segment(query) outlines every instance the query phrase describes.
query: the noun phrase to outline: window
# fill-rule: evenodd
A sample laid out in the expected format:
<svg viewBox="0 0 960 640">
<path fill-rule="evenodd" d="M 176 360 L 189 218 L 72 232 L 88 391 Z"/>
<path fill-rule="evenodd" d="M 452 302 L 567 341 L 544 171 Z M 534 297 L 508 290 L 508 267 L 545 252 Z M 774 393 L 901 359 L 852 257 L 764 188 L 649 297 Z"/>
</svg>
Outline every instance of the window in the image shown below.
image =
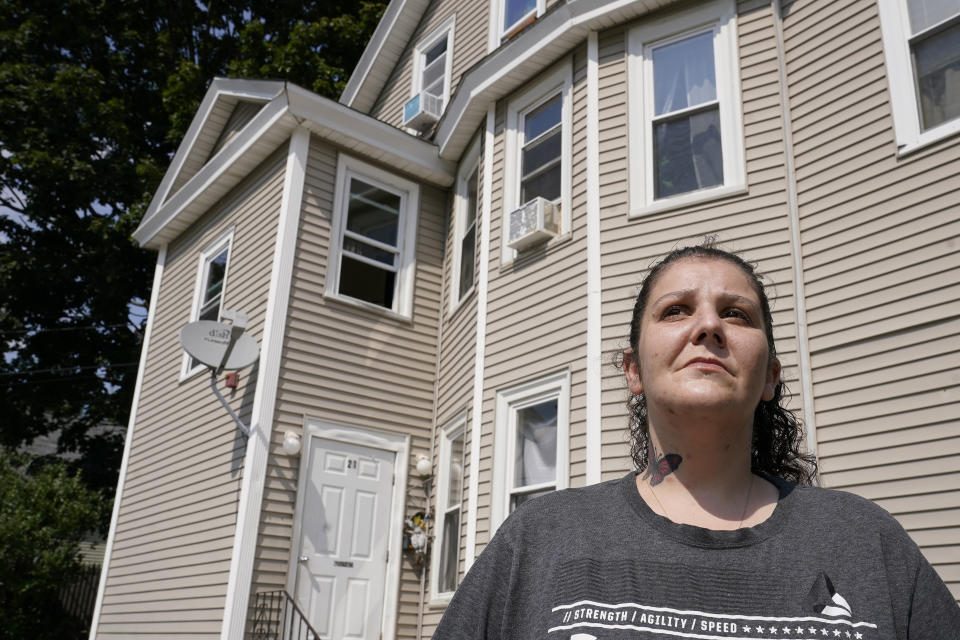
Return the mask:
<svg viewBox="0 0 960 640">
<path fill-rule="evenodd" d="M 538 197 L 551 201 L 559 212 L 561 234 L 569 231 L 571 120 L 571 64 L 566 61 L 531 89 L 510 101 L 507 112 L 506 160 L 504 194 L 504 216 Z M 515 252 L 507 246 L 507 234 L 501 234 L 503 243 L 501 253 L 503 262 L 514 260 Z"/>
<path fill-rule="evenodd" d="M 384 309 L 409 317 L 411 312 L 413 280 L 413 252 L 419 188 L 413 183 L 346 156 L 341 156 L 338 171 L 333 225 L 334 237 L 331 247 L 330 271 L 327 280 L 327 294 L 372 308 Z"/>
<path fill-rule="evenodd" d="M 416 46 L 414 61 L 414 79 L 412 96 L 423 91 L 441 99 L 441 112 L 449 98 L 452 69 L 452 63 L 454 28 L 454 17 L 452 16 L 442 26 Z"/>
<path fill-rule="evenodd" d="M 743 143 L 733 3 L 726 0 L 716 0 L 659 20 L 634 27 L 629 34 L 631 212 L 638 213 L 676 206 L 745 189 L 745 177 Z"/>
<path fill-rule="evenodd" d="M 455 308 L 473 289 L 475 278 L 477 236 L 478 222 L 481 217 L 479 141 L 476 141 L 465 155 L 465 161 L 458 176 L 456 198 L 454 208 L 454 246 L 452 266 L 451 310 Z"/>
<path fill-rule="evenodd" d="M 960 130 L 960 0 L 879 0 L 882 30 L 891 95 L 891 101 L 897 140 L 901 153 L 923 146 Z"/>
<path fill-rule="evenodd" d="M 439 445 L 439 463 L 437 481 L 437 499 L 435 540 L 437 546 L 433 555 L 432 588 L 434 599 L 450 599 L 457 586 L 459 567 L 462 499 L 465 445 L 465 416 L 443 432 Z"/>
<path fill-rule="evenodd" d="M 494 458 L 494 483 L 491 510 L 492 525 L 496 527 L 512 512 L 525 502 L 552 491 L 566 488 L 568 477 L 569 373 L 563 372 L 549 377 L 498 393 Z"/>
<path fill-rule="evenodd" d="M 545 0 L 494 0 L 497 4 L 492 13 L 495 17 L 497 40 L 502 41 L 512 37 L 545 11 L 546 5 Z"/>
<path fill-rule="evenodd" d="M 191 321 L 204 320 L 219 321 L 222 308 L 233 232 L 231 231 L 227 235 L 219 239 L 201 254 L 198 267 Z M 200 371 L 203 365 L 184 353 L 184 360 L 181 376 L 183 378 Z"/>
</svg>

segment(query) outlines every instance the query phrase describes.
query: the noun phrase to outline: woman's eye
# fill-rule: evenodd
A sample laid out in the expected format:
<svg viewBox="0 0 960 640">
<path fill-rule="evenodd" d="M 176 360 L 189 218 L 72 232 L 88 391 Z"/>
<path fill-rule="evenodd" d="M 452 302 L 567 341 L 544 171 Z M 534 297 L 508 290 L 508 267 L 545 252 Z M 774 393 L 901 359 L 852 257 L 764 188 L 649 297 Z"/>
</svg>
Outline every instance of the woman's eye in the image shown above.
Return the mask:
<svg viewBox="0 0 960 640">
<path fill-rule="evenodd" d="M 665 309 L 661 315 L 662 318 L 677 316 L 684 314 L 686 310 L 683 306 L 679 305 L 671 305 Z"/>
<path fill-rule="evenodd" d="M 750 323 L 750 318 L 748 314 L 741 309 L 733 308 L 728 308 L 723 313 L 724 317 L 734 318 L 746 322 Z"/>
</svg>

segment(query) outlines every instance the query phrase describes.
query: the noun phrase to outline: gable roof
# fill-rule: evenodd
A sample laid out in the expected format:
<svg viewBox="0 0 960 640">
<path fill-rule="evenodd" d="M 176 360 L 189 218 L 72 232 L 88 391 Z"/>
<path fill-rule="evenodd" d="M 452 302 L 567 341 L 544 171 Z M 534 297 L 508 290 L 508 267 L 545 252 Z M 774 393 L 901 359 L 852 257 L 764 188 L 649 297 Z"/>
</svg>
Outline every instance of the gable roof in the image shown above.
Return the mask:
<svg viewBox="0 0 960 640">
<path fill-rule="evenodd" d="M 387 7 L 339 99 L 341 103 L 368 114 L 388 80 L 396 64 L 417 28 L 425 11 L 430 4 L 430 0 L 392 0 Z"/>
<path fill-rule="evenodd" d="M 181 233 L 263 161 L 269 154 L 286 142 L 295 128 L 301 126 L 327 141 L 415 176 L 421 181 L 448 187 L 454 180 L 455 164 L 440 158 L 436 146 L 380 121 L 290 83 L 281 81 L 257 81 L 217 78 L 212 83 L 133 237 L 144 247 L 157 249 Z M 237 130 L 225 133 L 235 108 L 241 101 L 263 105 L 233 120 Z"/>
</svg>

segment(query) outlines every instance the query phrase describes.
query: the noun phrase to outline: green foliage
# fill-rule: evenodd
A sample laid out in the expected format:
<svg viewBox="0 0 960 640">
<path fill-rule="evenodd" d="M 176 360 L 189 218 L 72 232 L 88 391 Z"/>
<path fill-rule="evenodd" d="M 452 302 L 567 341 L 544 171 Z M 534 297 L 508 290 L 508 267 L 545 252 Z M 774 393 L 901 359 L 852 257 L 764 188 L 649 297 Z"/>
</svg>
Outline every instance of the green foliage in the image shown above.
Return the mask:
<svg viewBox="0 0 960 640">
<path fill-rule="evenodd" d="M 76 580 L 81 566 L 79 555 L 81 539 L 101 522 L 108 503 L 100 494 L 89 489 L 77 475 L 70 475 L 63 463 L 43 465 L 32 473 L 25 472 L 29 459 L 0 452 L 0 558 L 0 609 L 5 617 L 0 627 L 0 639 L 17 638 L 59 639 L 77 637 L 83 630 L 78 623 L 62 611 L 59 596 L 60 589 Z"/>
<path fill-rule="evenodd" d="M 60 450 L 80 452 L 76 465 L 92 487 L 113 488 L 136 375 L 154 257 L 138 248 L 130 239 L 212 78 L 218 75 L 286 79 L 330 97 L 338 96 L 386 4 L 382 2 L 332 0 L 328 2 L 149 0 L 69 0 L 54 3 L 31 0 L 0 0 L 0 327 L 4 356 L 0 363 L 1 447 L 17 448 L 50 431 L 60 430 Z M 115 430 L 93 429 L 102 424 L 121 425 Z"/>
</svg>

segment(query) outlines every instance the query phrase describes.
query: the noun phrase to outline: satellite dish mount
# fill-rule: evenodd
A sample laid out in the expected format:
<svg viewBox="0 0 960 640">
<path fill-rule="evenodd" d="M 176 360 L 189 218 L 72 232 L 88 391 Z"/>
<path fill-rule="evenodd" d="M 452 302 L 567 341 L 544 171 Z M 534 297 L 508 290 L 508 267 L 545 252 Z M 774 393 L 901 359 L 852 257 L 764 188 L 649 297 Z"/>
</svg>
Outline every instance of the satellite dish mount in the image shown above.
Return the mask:
<svg viewBox="0 0 960 640">
<path fill-rule="evenodd" d="M 182 347 L 194 360 L 207 366 L 210 371 L 210 382 L 212 391 L 227 411 L 245 437 L 249 437 L 249 427 L 243 423 L 230 406 L 217 387 L 217 377 L 225 370 L 234 371 L 252 365 L 259 358 L 259 346 L 245 331 L 248 318 L 244 312 L 223 310 L 220 318 L 229 322 L 202 320 L 190 322 L 181 329 L 180 340 Z"/>
</svg>

